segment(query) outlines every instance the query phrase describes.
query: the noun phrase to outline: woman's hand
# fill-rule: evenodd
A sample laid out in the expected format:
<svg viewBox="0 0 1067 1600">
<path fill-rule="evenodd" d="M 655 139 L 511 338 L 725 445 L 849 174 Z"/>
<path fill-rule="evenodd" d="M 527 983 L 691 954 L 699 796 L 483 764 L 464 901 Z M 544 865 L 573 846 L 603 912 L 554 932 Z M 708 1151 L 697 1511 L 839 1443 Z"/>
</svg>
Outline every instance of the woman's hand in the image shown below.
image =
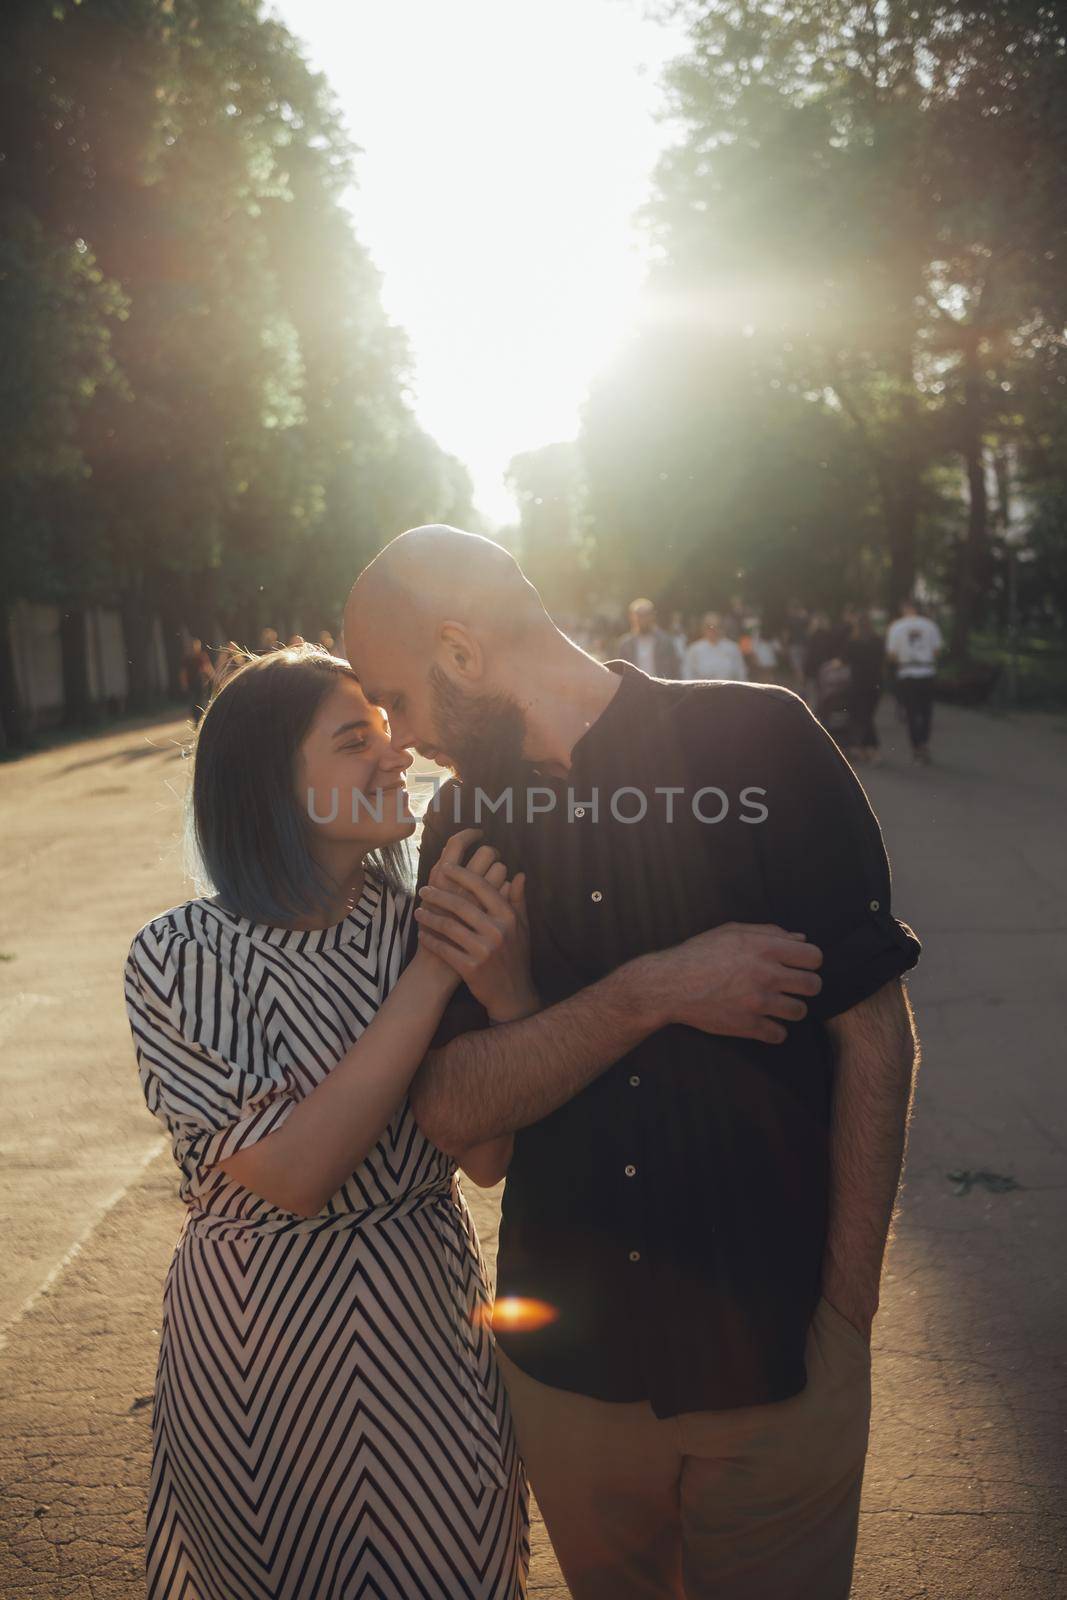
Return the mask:
<svg viewBox="0 0 1067 1600">
<path fill-rule="evenodd" d="M 414 913 L 420 929 L 420 945 L 447 965 L 464 981 L 494 1022 L 515 1021 L 540 1009 L 540 1000 L 533 986 L 530 970 L 529 928 L 525 903 L 525 874 L 506 880 L 506 869 L 489 846 L 479 847 L 468 866 L 460 865 L 457 851 L 442 854 L 421 894 L 421 903 Z"/>
</svg>

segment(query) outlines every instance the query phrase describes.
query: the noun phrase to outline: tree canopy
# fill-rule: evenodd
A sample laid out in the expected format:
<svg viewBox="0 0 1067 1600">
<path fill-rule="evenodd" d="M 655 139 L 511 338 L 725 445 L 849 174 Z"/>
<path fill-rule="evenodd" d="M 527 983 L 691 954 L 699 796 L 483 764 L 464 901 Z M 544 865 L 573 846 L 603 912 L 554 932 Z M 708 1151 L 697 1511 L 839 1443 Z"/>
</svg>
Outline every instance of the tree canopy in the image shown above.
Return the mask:
<svg viewBox="0 0 1067 1600">
<path fill-rule="evenodd" d="M 1063 560 L 1065 375 L 1067 52 L 1061 8 L 1028 0 L 971 5 L 924 0 L 682 0 L 666 8 L 686 21 L 689 48 L 668 74 L 668 107 L 682 134 L 660 164 L 647 218 L 654 255 L 646 316 L 639 332 L 590 396 L 582 440 L 597 549 L 622 548 L 640 587 L 679 603 L 695 581 L 718 598 L 741 586 L 765 604 L 797 592 L 815 603 L 898 601 L 920 575 L 952 600 L 955 650 L 964 654 L 971 629 L 1004 599 L 1006 539 L 1020 540 L 1034 574 L 1029 600 L 1049 623 L 1067 623 Z"/>
<path fill-rule="evenodd" d="M 404 337 L 383 313 L 378 275 L 341 200 L 354 181 L 354 154 L 324 79 L 310 70 L 292 36 L 254 0 L 81 0 L 10 0 L 0 27 L 0 215 L 5 363 L 0 399 L 8 446 L 0 476 L 4 596 L 59 602 L 75 630 L 66 653 L 68 704 L 82 704 L 76 619 L 93 603 L 116 604 L 122 613 L 135 702 L 148 679 L 145 666 L 152 616 L 162 615 L 175 672 L 180 627 L 252 641 L 261 624 L 329 626 L 357 569 L 384 541 L 412 521 L 444 517 L 469 521 L 471 487 L 466 472 L 417 426 L 410 403 L 410 359 Z"/>
</svg>

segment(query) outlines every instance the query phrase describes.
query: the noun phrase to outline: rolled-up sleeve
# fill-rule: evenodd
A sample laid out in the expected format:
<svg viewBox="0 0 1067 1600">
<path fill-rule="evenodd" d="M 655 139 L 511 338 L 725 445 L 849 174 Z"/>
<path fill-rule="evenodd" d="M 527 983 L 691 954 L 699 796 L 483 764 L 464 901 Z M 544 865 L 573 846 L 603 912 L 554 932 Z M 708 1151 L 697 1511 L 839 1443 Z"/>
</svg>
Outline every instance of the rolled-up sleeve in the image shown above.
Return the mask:
<svg viewBox="0 0 1067 1600">
<path fill-rule="evenodd" d="M 766 800 L 769 815 L 760 828 L 759 845 L 764 863 L 767 893 L 775 920 L 792 931 L 801 931 L 823 951 L 822 992 L 809 1003 L 809 1015 L 823 1021 L 845 1012 L 915 966 L 922 947 L 911 928 L 892 914 L 891 873 L 880 827 L 863 788 L 838 747 L 798 697 L 783 690 L 773 697 L 774 769 Z"/>
</svg>

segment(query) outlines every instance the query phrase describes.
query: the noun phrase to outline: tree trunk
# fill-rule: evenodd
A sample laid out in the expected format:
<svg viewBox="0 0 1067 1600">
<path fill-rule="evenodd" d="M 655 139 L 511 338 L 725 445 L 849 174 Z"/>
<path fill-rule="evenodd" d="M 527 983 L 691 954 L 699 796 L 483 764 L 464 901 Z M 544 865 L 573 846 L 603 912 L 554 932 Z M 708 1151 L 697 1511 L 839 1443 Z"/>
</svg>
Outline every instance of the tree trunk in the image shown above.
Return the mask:
<svg viewBox="0 0 1067 1600">
<path fill-rule="evenodd" d="M 28 743 L 28 729 L 17 681 L 9 611 L 6 605 L 0 604 L 0 751 L 25 747 Z"/>
<path fill-rule="evenodd" d="M 887 602 L 891 616 L 899 616 L 902 602 L 913 594 L 916 580 L 916 538 L 919 497 L 918 473 L 912 461 L 892 456 L 879 462 L 876 473 L 885 528 L 889 561 Z"/>
<path fill-rule="evenodd" d="M 981 590 L 989 568 L 988 507 L 981 405 L 981 378 L 977 368 L 977 345 L 973 340 L 966 350 L 961 445 L 968 485 L 968 521 L 965 538 L 958 544 L 954 589 L 955 610 L 950 653 L 955 660 L 966 660 L 969 651 L 970 635 L 978 620 Z"/>
<path fill-rule="evenodd" d="M 996 492 L 995 503 L 991 510 L 991 523 L 999 538 L 999 568 L 1001 580 L 997 587 L 995 596 L 998 630 L 1002 635 L 1010 629 L 1012 620 L 1013 554 L 1011 548 L 1010 501 L 1012 476 L 1009 455 L 1002 443 L 993 453 L 992 462 Z"/>
<path fill-rule="evenodd" d="M 65 726 L 81 726 L 89 722 L 92 713 L 88 677 L 88 643 L 86 614 L 84 609 L 73 606 L 60 612 L 60 624 L 61 670 L 63 695 L 62 721 Z"/>
<path fill-rule="evenodd" d="M 185 579 L 177 574 L 163 574 L 156 587 L 156 609 L 160 617 L 163 642 L 167 668 L 167 694 L 172 698 L 183 697 L 180 675 L 184 653 L 183 628 L 188 625 L 196 633 L 196 622 L 187 615 Z"/>
<path fill-rule="evenodd" d="M 155 699 L 152 683 L 151 651 L 152 619 L 147 613 L 144 603 L 144 592 L 142 587 L 138 593 L 125 592 L 119 602 L 129 685 L 128 706 L 132 711 L 145 711 L 151 708 Z"/>
<path fill-rule="evenodd" d="M 891 616 L 899 616 L 902 602 L 913 593 L 916 579 L 915 541 L 918 516 L 917 495 L 910 486 L 897 485 L 892 488 L 884 488 L 882 494 L 887 532 L 890 563 L 888 603 Z"/>
</svg>

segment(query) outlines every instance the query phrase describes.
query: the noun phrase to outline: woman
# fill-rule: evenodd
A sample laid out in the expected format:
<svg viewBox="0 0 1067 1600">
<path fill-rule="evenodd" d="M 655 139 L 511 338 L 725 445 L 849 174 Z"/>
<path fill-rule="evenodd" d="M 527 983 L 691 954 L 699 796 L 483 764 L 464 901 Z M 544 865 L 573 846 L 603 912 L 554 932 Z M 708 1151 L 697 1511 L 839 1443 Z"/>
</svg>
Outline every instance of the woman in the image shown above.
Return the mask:
<svg viewBox="0 0 1067 1600">
<path fill-rule="evenodd" d="M 413 912 L 398 875 L 404 841 L 415 828 L 403 780 L 412 757 L 392 747 L 384 714 L 366 701 L 348 664 L 308 645 L 251 659 L 218 690 L 199 728 L 193 783 L 194 839 L 215 891 L 158 916 L 134 937 L 126 968 L 127 1003 L 146 1101 L 170 1131 L 188 1212 L 168 1274 L 153 1417 L 153 1462 L 147 1537 L 148 1596 L 161 1600 L 343 1600 L 368 1593 L 396 1600 L 508 1600 L 524 1594 L 528 1542 L 525 1482 L 492 1346 L 484 1266 L 452 1161 L 427 1141 L 414 1121 L 405 1094 L 458 980 L 447 959 L 477 959 L 479 907 L 434 954 L 422 946 L 404 967 Z M 494 852 L 482 847 L 468 864 L 493 887 L 504 945 L 481 963 L 494 991 L 493 1020 L 509 1020 L 537 1007 L 530 985 L 522 877 L 509 884 Z M 507 1139 L 466 1152 L 462 1165 L 483 1185 L 501 1178 L 511 1149 Z M 450 852 L 453 861 L 474 839 L 469 831 Z"/>
</svg>

